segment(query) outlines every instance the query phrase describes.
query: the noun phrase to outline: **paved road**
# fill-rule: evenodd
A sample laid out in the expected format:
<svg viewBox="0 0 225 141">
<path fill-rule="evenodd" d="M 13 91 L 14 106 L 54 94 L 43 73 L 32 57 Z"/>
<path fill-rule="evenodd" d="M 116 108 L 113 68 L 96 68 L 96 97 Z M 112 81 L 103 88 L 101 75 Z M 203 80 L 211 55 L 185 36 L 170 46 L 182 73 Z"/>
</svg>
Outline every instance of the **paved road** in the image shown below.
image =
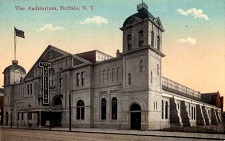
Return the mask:
<svg viewBox="0 0 225 141">
<path fill-rule="evenodd" d="M 130 135 L 109 134 L 105 133 L 92 133 L 74 132 L 56 131 L 36 130 L 18 129 L 0 128 L 0 137 L 1 141 L 159 141 L 163 140 L 172 141 L 206 141 L 205 139 L 181 138 L 166 137 L 150 136 Z"/>
</svg>

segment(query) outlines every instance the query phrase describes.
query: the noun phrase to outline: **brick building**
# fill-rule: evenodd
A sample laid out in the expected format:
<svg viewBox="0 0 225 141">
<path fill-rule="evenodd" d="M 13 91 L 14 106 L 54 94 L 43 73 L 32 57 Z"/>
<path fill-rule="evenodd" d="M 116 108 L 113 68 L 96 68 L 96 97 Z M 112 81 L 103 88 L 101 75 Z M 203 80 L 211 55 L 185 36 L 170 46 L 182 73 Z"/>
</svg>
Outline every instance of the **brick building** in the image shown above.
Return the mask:
<svg viewBox="0 0 225 141">
<path fill-rule="evenodd" d="M 153 16 L 148 10 L 147 5 L 143 3 L 137 6 L 137 12 L 126 19 L 120 29 L 123 33 L 123 48 L 122 52 L 117 51 L 116 58 L 96 50 L 77 54 L 72 54 L 50 45 L 45 50 L 31 68 L 27 74 L 23 67 L 18 65 L 18 61 L 14 60 L 12 65 L 8 67 L 4 70 L 4 92 L 5 96 L 4 111 L 5 115 L 4 124 L 9 125 L 10 112 L 12 111 L 13 125 L 27 126 L 30 124 L 41 127 L 47 125 L 51 122 L 53 126 L 60 126 L 65 127 L 69 125 L 70 109 L 71 102 L 71 118 L 73 127 L 88 127 L 105 128 L 154 130 L 171 127 L 176 127 L 204 125 L 216 125 L 221 123 L 221 106 L 203 102 L 201 93 L 166 78 L 161 75 L 162 66 L 161 59 L 165 56 L 162 51 L 162 34 L 164 30 L 160 19 Z M 48 66 L 44 69 L 39 66 L 43 62 L 47 62 Z M 43 92 L 49 85 L 49 93 L 43 96 Z M 44 101 L 49 99 L 49 104 L 43 104 Z M 48 77 L 44 77 L 47 69 Z M 42 85 L 46 82 L 47 79 L 46 85 Z"/>
</svg>

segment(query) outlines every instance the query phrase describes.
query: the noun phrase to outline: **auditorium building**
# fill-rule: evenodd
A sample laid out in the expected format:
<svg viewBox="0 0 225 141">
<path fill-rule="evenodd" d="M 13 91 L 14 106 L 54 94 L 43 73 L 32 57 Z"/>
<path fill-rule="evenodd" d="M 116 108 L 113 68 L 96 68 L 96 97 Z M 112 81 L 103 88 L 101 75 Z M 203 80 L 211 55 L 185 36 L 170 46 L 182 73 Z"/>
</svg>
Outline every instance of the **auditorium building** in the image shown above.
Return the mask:
<svg viewBox="0 0 225 141">
<path fill-rule="evenodd" d="M 155 17 L 149 12 L 146 4 L 143 3 L 137 6 L 137 12 L 126 19 L 120 29 L 123 33 L 123 45 L 122 51 L 116 50 L 116 58 L 96 50 L 75 54 L 66 52 L 59 48 L 49 45 L 27 73 L 23 67 L 19 65 L 17 60 L 13 60 L 11 65 L 6 68 L 3 72 L 4 76 L 4 125 L 39 127 L 45 127 L 50 124 L 54 127 L 69 127 L 70 119 L 72 127 L 128 129 L 149 130 L 154 130 L 173 127 L 217 125 L 222 123 L 221 116 L 223 104 L 223 97 L 220 97 L 219 92 L 203 94 L 162 76 L 162 57 L 165 57 L 162 51 L 162 35 L 164 31 L 163 25 L 158 17 Z"/>
</svg>

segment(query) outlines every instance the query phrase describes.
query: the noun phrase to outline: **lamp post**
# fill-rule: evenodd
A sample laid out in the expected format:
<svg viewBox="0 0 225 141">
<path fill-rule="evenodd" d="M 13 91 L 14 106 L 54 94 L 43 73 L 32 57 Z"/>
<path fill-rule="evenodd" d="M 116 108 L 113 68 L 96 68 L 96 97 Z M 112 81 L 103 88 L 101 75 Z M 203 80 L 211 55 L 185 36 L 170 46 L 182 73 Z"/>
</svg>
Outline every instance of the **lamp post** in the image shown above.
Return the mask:
<svg viewBox="0 0 225 141">
<path fill-rule="evenodd" d="M 10 115 L 11 116 L 10 119 L 11 125 L 10 123 L 12 129 L 12 110 L 11 108 Z"/>
<path fill-rule="evenodd" d="M 51 130 L 51 117 L 52 119 L 51 115 L 52 117 L 51 112 L 51 107 L 49 110 L 50 119 L 49 124 L 49 130 Z"/>
</svg>

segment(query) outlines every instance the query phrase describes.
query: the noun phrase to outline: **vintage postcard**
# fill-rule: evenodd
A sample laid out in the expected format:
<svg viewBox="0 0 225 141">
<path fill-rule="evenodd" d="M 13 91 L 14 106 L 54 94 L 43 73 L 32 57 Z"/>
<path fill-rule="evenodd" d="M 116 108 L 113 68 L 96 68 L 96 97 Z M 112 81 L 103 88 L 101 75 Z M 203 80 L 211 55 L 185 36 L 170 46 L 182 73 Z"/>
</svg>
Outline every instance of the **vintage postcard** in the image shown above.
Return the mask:
<svg viewBox="0 0 225 141">
<path fill-rule="evenodd" d="M 0 78 L 0 137 L 2 141 L 23 140 L 60 140 L 165 140 L 210 140 L 225 139 L 223 122 L 225 117 L 223 113 L 225 90 L 225 0 L 216 0 L 194 1 L 186 0 L 69 0 L 0 0 L 0 69 L 1 73 Z"/>
</svg>

